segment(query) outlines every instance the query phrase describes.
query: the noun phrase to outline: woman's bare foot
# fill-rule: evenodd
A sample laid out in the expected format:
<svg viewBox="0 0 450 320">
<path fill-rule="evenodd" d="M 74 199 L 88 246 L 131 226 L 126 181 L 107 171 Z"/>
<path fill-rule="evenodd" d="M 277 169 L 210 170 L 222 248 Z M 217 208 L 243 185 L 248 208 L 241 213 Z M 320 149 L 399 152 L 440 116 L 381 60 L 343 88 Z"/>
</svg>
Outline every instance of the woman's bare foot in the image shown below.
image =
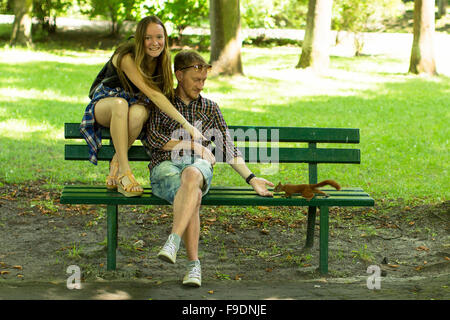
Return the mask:
<svg viewBox="0 0 450 320">
<path fill-rule="evenodd" d="M 119 164 L 117 160 L 114 156 L 110 163 L 110 170 L 109 174 L 106 179 L 106 185 L 107 189 L 113 190 L 117 189 L 117 181 L 116 181 L 119 171 Z"/>
</svg>

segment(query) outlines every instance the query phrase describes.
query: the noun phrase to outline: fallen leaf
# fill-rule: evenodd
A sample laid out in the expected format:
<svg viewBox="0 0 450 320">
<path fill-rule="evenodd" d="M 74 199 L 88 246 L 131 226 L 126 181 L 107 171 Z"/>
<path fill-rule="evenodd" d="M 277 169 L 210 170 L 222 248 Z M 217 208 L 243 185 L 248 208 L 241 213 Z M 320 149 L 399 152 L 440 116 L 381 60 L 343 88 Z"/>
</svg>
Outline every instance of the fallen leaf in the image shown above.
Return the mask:
<svg viewBox="0 0 450 320">
<path fill-rule="evenodd" d="M 214 292 L 215 291 L 212 290 L 208 291 L 209 294 L 213 294 Z"/>
<path fill-rule="evenodd" d="M 422 266 L 419 266 L 415 268 L 416 271 L 420 271 L 422 268 Z"/>
<path fill-rule="evenodd" d="M 430 249 L 424 246 L 420 246 L 415 249 L 419 251 L 421 250 L 425 251 L 429 251 Z"/>
<path fill-rule="evenodd" d="M 265 206 L 258 206 L 257 208 L 260 210 L 269 210 L 269 207 Z"/>
<path fill-rule="evenodd" d="M 388 264 L 389 267 L 393 268 L 397 268 L 400 266 L 398 265 L 392 264 Z"/>
<path fill-rule="evenodd" d="M 19 278 L 23 278 L 24 276 L 20 274 L 18 274 L 17 277 Z"/>
<path fill-rule="evenodd" d="M 261 232 L 263 234 L 267 234 L 265 235 L 269 234 L 269 231 L 266 229 L 262 229 Z"/>
<path fill-rule="evenodd" d="M 445 257 L 445 260 L 450 261 L 450 258 L 449 257 Z"/>
<path fill-rule="evenodd" d="M 267 272 L 271 272 L 274 270 L 271 268 L 266 268 L 265 271 Z"/>
<path fill-rule="evenodd" d="M 414 220 L 413 222 L 412 220 L 409 224 L 410 226 L 411 224 L 411 226 L 415 224 Z"/>
<path fill-rule="evenodd" d="M 13 266 L 14 269 L 22 270 L 22 266 L 18 265 Z"/>
<path fill-rule="evenodd" d="M 0 275 L 3 275 L 11 273 L 8 271 L 0 271 Z"/>
</svg>

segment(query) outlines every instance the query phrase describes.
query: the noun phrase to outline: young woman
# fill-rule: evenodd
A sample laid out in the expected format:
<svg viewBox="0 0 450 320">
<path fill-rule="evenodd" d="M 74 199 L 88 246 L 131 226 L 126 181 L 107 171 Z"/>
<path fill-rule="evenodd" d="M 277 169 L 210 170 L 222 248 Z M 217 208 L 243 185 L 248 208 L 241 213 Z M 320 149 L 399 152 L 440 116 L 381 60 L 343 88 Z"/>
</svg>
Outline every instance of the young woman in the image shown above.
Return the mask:
<svg viewBox="0 0 450 320">
<path fill-rule="evenodd" d="M 79 129 L 89 145 L 91 162 L 97 165 L 97 152 L 101 146 L 101 127 L 109 127 L 114 147 L 116 152 L 110 164 L 110 171 L 106 181 L 107 189 L 116 189 L 127 197 L 138 196 L 142 195 L 143 189 L 136 180 L 132 173 L 128 159 L 128 149 L 138 137 L 149 114 L 147 107 L 154 106 L 159 108 L 170 117 L 181 124 L 190 134 L 195 139 L 204 139 L 200 132 L 188 122 L 175 108 L 169 101 L 173 96 L 173 79 L 171 67 L 171 60 L 166 29 L 160 19 L 155 16 L 149 16 L 139 22 L 135 33 L 134 40 L 118 47 L 102 70 L 103 81 L 97 86 L 93 92 L 91 101 L 87 107 Z"/>
</svg>

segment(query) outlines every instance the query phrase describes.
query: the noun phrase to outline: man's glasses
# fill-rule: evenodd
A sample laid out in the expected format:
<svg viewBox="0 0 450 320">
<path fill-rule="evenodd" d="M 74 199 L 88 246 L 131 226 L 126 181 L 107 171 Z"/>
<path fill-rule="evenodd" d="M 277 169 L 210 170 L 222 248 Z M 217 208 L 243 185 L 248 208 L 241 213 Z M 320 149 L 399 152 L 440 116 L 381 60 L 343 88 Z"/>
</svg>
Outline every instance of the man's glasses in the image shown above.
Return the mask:
<svg viewBox="0 0 450 320">
<path fill-rule="evenodd" d="M 210 72 L 212 68 L 212 66 L 208 64 L 205 65 L 201 64 L 197 64 L 189 66 L 188 66 L 178 69 L 180 70 L 184 70 L 189 68 L 193 68 L 198 72 L 202 72 L 203 70 L 207 70 L 205 71 Z"/>
</svg>

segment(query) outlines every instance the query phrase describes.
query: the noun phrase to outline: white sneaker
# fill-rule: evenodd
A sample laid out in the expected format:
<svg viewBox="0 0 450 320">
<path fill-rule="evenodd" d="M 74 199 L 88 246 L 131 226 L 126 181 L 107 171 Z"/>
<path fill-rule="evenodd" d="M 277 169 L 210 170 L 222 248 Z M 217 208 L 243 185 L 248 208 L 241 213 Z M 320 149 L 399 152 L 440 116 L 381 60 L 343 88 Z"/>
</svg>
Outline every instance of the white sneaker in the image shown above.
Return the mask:
<svg viewBox="0 0 450 320">
<path fill-rule="evenodd" d="M 177 246 L 173 235 L 171 234 L 167 240 L 165 244 L 161 250 L 158 254 L 157 257 L 162 260 L 170 263 L 175 264 L 176 260 L 176 255 L 179 248 Z"/>
<path fill-rule="evenodd" d="M 201 266 L 199 261 L 192 266 L 188 267 L 189 268 L 186 274 L 183 279 L 183 285 L 191 286 L 196 287 L 200 287 L 201 285 Z"/>
</svg>

